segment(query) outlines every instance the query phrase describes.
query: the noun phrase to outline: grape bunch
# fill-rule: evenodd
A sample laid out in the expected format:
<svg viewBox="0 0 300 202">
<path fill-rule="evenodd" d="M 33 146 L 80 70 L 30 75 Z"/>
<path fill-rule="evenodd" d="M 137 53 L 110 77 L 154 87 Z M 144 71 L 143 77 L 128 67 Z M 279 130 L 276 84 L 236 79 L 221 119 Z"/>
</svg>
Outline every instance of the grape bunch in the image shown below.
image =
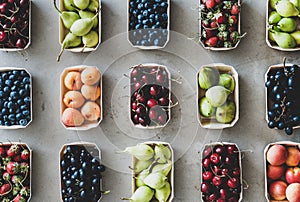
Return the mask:
<svg viewBox="0 0 300 202">
<path fill-rule="evenodd" d="M 300 100 L 300 68 L 296 65 L 288 66 L 287 68 L 284 64 L 284 67 L 274 68 L 269 71 L 267 75 L 267 80 L 265 83 L 267 90 L 267 99 L 268 105 L 267 109 L 268 123 L 269 128 L 275 128 L 282 130 L 284 129 L 287 135 L 291 135 L 295 126 L 299 125 L 300 121 L 300 115 L 298 103 Z"/>
</svg>

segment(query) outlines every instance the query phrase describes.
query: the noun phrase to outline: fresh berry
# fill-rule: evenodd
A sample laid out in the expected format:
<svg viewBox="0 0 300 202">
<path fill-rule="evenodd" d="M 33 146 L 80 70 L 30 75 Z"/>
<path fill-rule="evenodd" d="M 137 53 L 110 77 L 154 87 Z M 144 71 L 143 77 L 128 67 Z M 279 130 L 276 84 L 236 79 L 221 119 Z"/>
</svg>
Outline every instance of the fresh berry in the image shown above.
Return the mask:
<svg viewBox="0 0 300 202">
<path fill-rule="evenodd" d="M 206 8 L 211 9 L 215 6 L 215 0 L 208 0 L 205 2 Z"/>
<path fill-rule="evenodd" d="M 239 12 L 239 6 L 236 4 L 234 4 L 231 9 L 231 13 L 232 15 L 236 15 L 239 14 L 240 10 Z"/>
</svg>

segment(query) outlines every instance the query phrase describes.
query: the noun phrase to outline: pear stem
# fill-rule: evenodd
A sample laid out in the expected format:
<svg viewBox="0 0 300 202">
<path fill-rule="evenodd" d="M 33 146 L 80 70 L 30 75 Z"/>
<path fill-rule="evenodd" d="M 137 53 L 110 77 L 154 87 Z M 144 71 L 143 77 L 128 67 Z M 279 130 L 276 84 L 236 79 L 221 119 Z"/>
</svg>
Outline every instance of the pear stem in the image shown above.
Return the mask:
<svg viewBox="0 0 300 202">
<path fill-rule="evenodd" d="M 61 14 L 62 13 L 58 8 L 56 4 L 56 0 L 53 0 L 54 8 Z"/>
<path fill-rule="evenodd" d="M 65 46 L 64 44 L 61 48 L 60 52 L 57 58 L 57 62 L 59 62 L 62 54 L 63 54 L 65 47 Z"/>
</svg>

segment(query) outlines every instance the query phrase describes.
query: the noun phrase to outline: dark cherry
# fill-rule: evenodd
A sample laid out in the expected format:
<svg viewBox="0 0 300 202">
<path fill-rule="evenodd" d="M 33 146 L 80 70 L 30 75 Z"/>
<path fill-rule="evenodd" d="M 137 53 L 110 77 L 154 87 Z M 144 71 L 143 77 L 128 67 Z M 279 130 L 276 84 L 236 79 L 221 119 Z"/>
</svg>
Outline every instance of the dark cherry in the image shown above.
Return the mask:
<svg viewBox="0 0 300 202">
<path fill-rule="evenodd" d="M 212 181 L 213 185 L 218 186 L 222 185 L 223 181 L 221 177 L 219 176 L 214 176 L 212 179 Z"/>
<path fill-rule="evenodd" d="M 210 162 L 211 164 L 210 158 L 204 158 L 202 162 L 203 167 L 205 168 L 209 168 L 210 166 Z"/>
<path fill-rule="evenodd" d="M 207 182 L 203 182 L 201 185 L 201 192 L 205 193 L 209 193 L 211 189 L 211 185 Z"/>
<path fill-rule="evenodd" d="M 154 99 L 152 98 L 147 101 L 147 106 L 150 108 L 155 106 L 159 103 Z"/>
<path fill-rule="evenodd" d="M 232 173 L 235 177 L 239 177 L 240 175 L 240 169 L 238 168 L 234 168 L 232 172 Z"/>
<path fill-rule="evenodd" d="M 215 201 L 217 197 L 218 196 L 214 193 L 213 193 L 209 195 L 208 198 L 210 201 Z"/>
<path fill-rule="evenodd" d="M 137 115 L 141 116 L 145 116 L 146 112 L 146 108 L 142 105 L 138 105 L 136 111 L 135 111 Z"/>
<path fill-rule="evenodd" d="M 157 110 L 156 110 L 152 108 L 149 110 L 149 116 L 150 120 L 157 120 L 158 116 L 158 114 Z"/>
<path fill-rule="evenodd" d="M 237 178 L 233 177 L 233 178 L 228 179 L 227 184 L 227 186 L 231 188 L 235 188 L 239 186 L 239 182 Z"/>
<path fill-rule="evenodd" d="M 138 105 L 137 102 L 132 102 L 131 107 L 132 110 L 136 110 Z"/>
<path fill-rule="evenodd" d="M 136 82 L 134 85 L 134 89 L 137 90 L 141 88 L 143 84 L 141 83 L 143 82 Z"/>
<path fill-rule="evenodd" d="M 208 181 L 212 179 L 213 177 L 213 173 L 210 171 L 205 171 L 202 175 L 203 180 Z"/>
<path fill-rule="evenodd" d="M 228 175 L 228 171 L 229 172 L 227 168 L 223 168 L 222 170 L 221 168 L 221 174 L 225 176 Z"/>
<path fill-rule="evenodd" d="M 227 189 L 222 188 L 219 190 L 220 198 L 225 199 L 228 197 L 228 193 Z"/>
<path fill-rule="evenodd" d="M 159 99 L 159 104 L 162 106 L 168 106 L 169 104 L 169 99 L 164 97 L 160 98 Z"/>
<path fill-rule="evenodd" d="M 216 153 L 212 153 L 214 154 L 211 154 L 210 159 L 212 163 L 217 164 L 220 162 L 220 155 Z"/>
<path fill-rule="evenodd" d="M 6 40 L 7 34 L 6 35 L 5 31 L 1 30 L 0 33 L 0 42 L 2 42 Z"/>
<path fill-rule="evenodd" d="M 159 90 L 158 86 L 151 86 L 149 92 L 152 96 L 157 96 L 159 94 Z"/>
<path fill-rule="evenodd" d="M 164 83 L 164 82 L 166 78 L 163 74 L 157 74 L 156 77 L 156 81 L 161 84 Z"/>
<path fill-rule="evenodd" d="M 137 77 L 139 74 L 139 68 L 134 68 L 131 72 L 131 77 Z"/>
<path fill-rule="evenodd" d="M 237 148 L 233 145 L 229 145 L 227 149 L 228 154 L 234 154 L 238 152 Z"/>
<path fill-rule="evenodd" d="M 158 120 L 160 124 L 165 124 L 167 121 L 167 115 L 166 114 L 162 114 L 158 116 Z"/>
<path fill-rule="evenodd" d="M 19 38 L 16 43 L 15 46 L 19 48 L 24 48 L 26 44 L 25 40 L 21 38 Z"/>
<path fill-rule="evenodd" d="M 212 150 L 213 149 L 209 146 L 207 147 L 206 147 L 203 153 L 203 157 L 206 157 L 211 154 Z"/>
</svg>

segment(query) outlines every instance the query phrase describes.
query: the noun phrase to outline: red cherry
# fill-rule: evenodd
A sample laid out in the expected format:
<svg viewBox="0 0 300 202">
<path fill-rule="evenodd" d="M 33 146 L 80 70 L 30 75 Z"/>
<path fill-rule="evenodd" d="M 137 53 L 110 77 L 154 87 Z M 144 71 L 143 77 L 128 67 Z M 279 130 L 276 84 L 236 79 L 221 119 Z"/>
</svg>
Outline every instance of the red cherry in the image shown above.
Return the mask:
<svg viewBox="0 0 300 202">
<path fill-rule="evenodd" d="M 0 42 L 2 42 L 6 40 L 6 36 L 7 36 L 5 32 L 6 31 L 1 30 L 0 33 Z"/>
<path fill-rule="evenodd" d="M 157 74 L 156 79 L 157 82 L 159 83 L 163 83 L 165 80 L 165 76 L 162 74 Z"/>
<path fill-rule="evenodd" d="M 212 150 L 210 146 L 206 147 L 203 153 L 203 157 L 207 157 L 209 154 L 210 156 L 210 154 Z"/>
<path fill-rule="evenodd" d="M 142 77 L 142 81 L 145 83 L 149 83 L 149 80 L 147 75 L 143 75 Z"/>
<path fill-rule="evenodd" d="M 7 13 L 8 9 L 8 4 L 7 3 L 4 3 L 0 4 L 0 13 L 3 14 Z"/>
<path fill-rule="evenodd" d="M 211 201 L 215 201 L 217 197 L 216 194 L 213 193 L 209 195 L 208 199 Z"/>
<path fill-rule="evenodd" d="M 215 174 L 220 175 L 221 173 L 220 174 L 221 170 L 218 166 L 214 165 L 213 168 L 214 175 Z"/>
<path fill-rule="evenodd" d="M 134 110 L 136 110 L 138 105 L 137 102 L 133 102 L 131 105 L 131 109 Z"/>
<path fill-rule="evenodd" d="M 10 20 L 12 24 L 13 23 L 17 22 L 18 19 L 17 16 L 13 16 Z"/>
<path fill-rule="evenodd" d="M 136 99 L 138 102 L 143 103 L 145 102 L 145 99 L 143 95 L 141 94 L 137 94 Z"/>
<path fill-rule="evenodd" d="M 235 177 L 239 177 L 240 175 L 240 169 L 238 168 L 234 168 L 232 172 Z"/>
<path fill-rule="evenodd" d="M 228 193 L 226 189 L 222 188 L 219 190 L 220 198 L 222 199 L 226 199 L 228 197 Z"/>
<path fill-rule="evenodd" d="M 140 123 L 139 122 L 139 117 L 136 113 L 133 118 L 133 122 L 136 124 Z"/>
<path fill-rule="evenodd" d="M 208 181 L 212 179 L 213 175 L 211 171 L 205 171 L 202 175 L 203 180 Z"/>
<path fill-rule="evenodd" d="M 230 154 L 234 154 L 238 152 L 237 148 L 233 145 L 229 145 L 227 149 L 229 155 Z"/>
<path fill-rule="evenodd" d="M 220 162 L 220 158 L 219 154 L 215 153 L 214 153 L 212 154 L 211 154 L 210 158 L 211 162 L 215 163 L 213 164 L 218 164 Z"/>
<path fill-rule="evenodd" d="M 205 193 L 209 193 L 211 189 L 211 187 L 209 183 L 207 182 L 203 182 L 201 185 L 201 192 Z"/>
<path fill-rule="evenodd" d="M 151 108 L 149 112 L 149 118 L 152 120 L 157 120 L 158 116 L 158 114 L 156 110 L 152 108 Z"/>
<path fill-rule="evenodd" d="M 227 183 L 228 187 L 233 188 L 234 188 L 238 187 L 239 183 L 238 179 L 234 177 L 235 178 L 232 178 L 228 179 Z"/>
<path fill-rule="evenodd" d="M 139 74 L 139 68 L 134 68 L 131 72 L 131 77 L 137 77 Z"/>
<path fill-rule="evenodd" d="M 158 116 L 158 120 L 160 124 L 165 124 L 167 121 L 167 115 L 166 114 L 162 114 Z"/>
<path fill-rule="evenodd" d="M 140 82 L 138 82 L 134 84 L 134 89 L 137 90 L 141 88 L 142 87 L 142 83 Z"/>
<path fill-rule="evenodd" d="M 151 86 L 149 91 L 152 96 L 157 96 L 159 94 L 159 90 L 157 86 Z"/>
<path fill-rule="evenodd" d="M 221 170 L 221 174 L 225 176 L 228 174 L 228 169 L 224 168 Z"/>
<path fill-rule="evenodd" d="M 212 183 L 216 186 L 220 186 L 222 183 L 222 178 L 218 176 L 214 176 L 212 180 Z"/>
<path fill-rule="evenodd" d="M 155 106 L 159 103 L 154 99 L 152 98 L 147 101 L 147 106 L 150 108 Z"/>
<path fill-rule="evenodd" d="M 136 110 L 136 114 L 138 114 L 140 116 L 144 116 L 146 114 L 146 110 L 144 106 L 142 105 L 138 105 Z"/>
<path fill-rule="evenodd" d="M 238 198 L 237 198 L 233 196 L 234 197 L 230 197 L 228 200 L 228 202 L 238 202 L 239 201 Z"/>
<path fill-rule="evenodd" d="M 157 68 L 153 68 L 150 70 L 150 74 L 154 75 L 155 74 L 159 71 L 158 70 Z"/>
<path fill-rule="evenodd" d="M 210 164 L 211 162 L 209 158 L 206 158 L 202 160 L 202 164 L 204 168 L 209 168 L 210 166 Z"/>
<path fill-rule="evenodd" d="M 220 198 L 215 201 L 217 202 L 226 202 L 226 200 L 221 198 Z"/>
<path fill-rule="evenodd" d="M 169 99 L 162 97 L 163 98 L 159 98 L 159 103 L 161 106 L 165 106 L 169 105 Z"/>
<path fill-rule="evenodd" d="M 225 153 L 225 148 L 222 146 L 216 146 L 214 150 L 215 150 L 216 153 L 220 154 L 220 155 Z"/>
</svg>

